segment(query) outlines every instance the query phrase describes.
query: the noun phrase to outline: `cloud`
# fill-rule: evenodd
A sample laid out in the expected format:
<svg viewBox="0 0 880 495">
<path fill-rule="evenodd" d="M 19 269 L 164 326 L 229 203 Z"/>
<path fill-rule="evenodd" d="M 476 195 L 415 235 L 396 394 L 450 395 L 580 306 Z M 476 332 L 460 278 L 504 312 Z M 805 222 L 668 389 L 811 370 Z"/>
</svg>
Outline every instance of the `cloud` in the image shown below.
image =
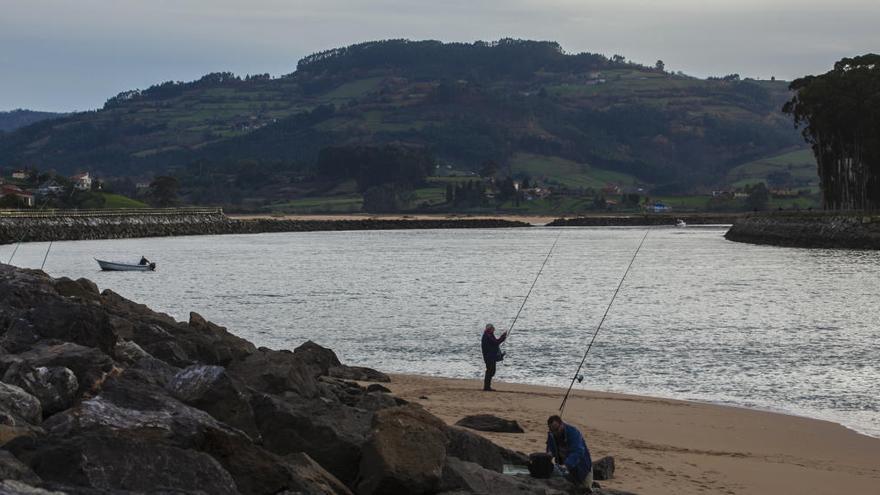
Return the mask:
<svg viewBox="0 0 880 495">
<path fill-rule="evenodd" d="M 312 52 L 367 40 L 397 38 L 473 41 L 511 37 L 559 41 L 568 52 L 618 53 L 646 65 L 662 58 L 669 68 L 701 76 L 737 72 L 745 76 L 789 78 L 827 71 L 838 58 L 864 53 L 878 46 L 875 22 L 880 16 L 880 2 L 843 0 L 833 4 L 811 0 L 667 1 L 617 0 L 450 0 L 446 1 L 382 0 L 253 0 L 246 2 L 227 0 L 114 0 L 31 0 L 27 2 L 4 2 L 0 26 L 0 109 L 24 107 L 65 110 L 95 108 L 117 92 L 168 80 L 189 80 L 211 71 L 284 74 L 294 70 L 297 59 Z"/>
</svg>

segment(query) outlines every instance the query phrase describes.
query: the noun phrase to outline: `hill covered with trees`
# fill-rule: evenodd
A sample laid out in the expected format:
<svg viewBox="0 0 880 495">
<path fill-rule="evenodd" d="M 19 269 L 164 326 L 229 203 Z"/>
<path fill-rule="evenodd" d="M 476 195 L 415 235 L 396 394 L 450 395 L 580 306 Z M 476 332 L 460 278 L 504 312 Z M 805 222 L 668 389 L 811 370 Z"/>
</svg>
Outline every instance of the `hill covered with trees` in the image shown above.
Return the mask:
<svg viewBox="0 0 880 495">
<path fill-rule="evenodd" d="M 0 136 L 0 165 L 28 166 L 68 173 L 85 169 L 104 177 L 173 174 L 202 201 L 243 193 L 274 196 L 331 192 L 336 185 L 319 168 L 321 151 L 329 147 L 402 145 L 423 148 L 434 158 L 437 170 L 466 175 L 494 162 L 500 175 L 546 176 L 564 184 L 568 176 L 552 172 L 559 167 L 594 171 L 593 177 L 622 177 L 651 191 L 683 193 L 722 184 L 739 165 L 804 147 L 796 131 L 780 109 L 790 95 L 786 82 L 745 80 L 734 74 L 705 80 L 666 72 L 661 61 L 650 67 L 627 62 L 623 56 L 608 57 L 592 53 L 567 54 L 557 43 L 506 39 L 495 42 L 457 43 L 398 40 L 370 42 L 313 54 L 300 60 L 294 72 L 278 78 L 214 73 L 192 82 L 167 82 L 142 90 L 127 91 L 109 99 L 102 109 L 40 122 Z"/>
<path fill-rule="evenodd" d="M 9 111 L 0 111 L 0 133 L 13 131 L 17 129 L 43 120 L 60 117 L 65 114 L 49 112 L 44 112 L 20 109 Z"/>
</svg>

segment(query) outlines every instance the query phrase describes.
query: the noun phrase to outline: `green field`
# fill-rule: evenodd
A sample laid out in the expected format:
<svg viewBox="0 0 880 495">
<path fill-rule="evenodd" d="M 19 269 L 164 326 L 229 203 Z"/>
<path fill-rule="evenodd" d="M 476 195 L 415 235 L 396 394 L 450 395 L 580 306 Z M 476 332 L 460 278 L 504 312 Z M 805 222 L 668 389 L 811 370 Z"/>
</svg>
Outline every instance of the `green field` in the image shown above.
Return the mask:
<svg viewBox="0 0 880 495">
<path fill-rule="evenodd" d="M 527 153 L 516 153 L 511 159 L 510 164 L 513 174 L 522 173 L 527 174 L 533 179 L 540 180 L 548 184 L 562 184 L 572 188 L 582 187 L 586 188 L 601 189 L 608 183 L 614 183 L 622 185 L 632 185 L 636 183 L 636 178 L 630 175 L 596 168 L 559 157 L 539 155 Z"/>
<path fill-rule="evenodd" d="M 774 172 L 787 172 L 791 174 L 791 178 L 804 184 L 803 188 L 817 189 L 818 185 L 817 167 L 816 162 L 811 150 L 807 149 L 802 149 L 749 162 L 733 168 L 728 174 L 727 179 L 730 184 L 737 187 L 760 182 L 767 182 L 767 176 Z"/>
<path fill-rule="evenodd" d="M 269 208 L 273 213 L 354 213 L 362 211 L 362 205 L 363 201 L 361 195 L 345 195 L 347 196 L 306 198 L 292 200 L 287 202 L 270 205 Z"/>
<path fill-rule="evenodd" d="M 113 209 L 138 208 L 146 208 L 149 206 L 142 202 L 118 194 L 108 193 L 98 193 L 105 198 L 105 202 L 102 208 Z"/>
</svg>

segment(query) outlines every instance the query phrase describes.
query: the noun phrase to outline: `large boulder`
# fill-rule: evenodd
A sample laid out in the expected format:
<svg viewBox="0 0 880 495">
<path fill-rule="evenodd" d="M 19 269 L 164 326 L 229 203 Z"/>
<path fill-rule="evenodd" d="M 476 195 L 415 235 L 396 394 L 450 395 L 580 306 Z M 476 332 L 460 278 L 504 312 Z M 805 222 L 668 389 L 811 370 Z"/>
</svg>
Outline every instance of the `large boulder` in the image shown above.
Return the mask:
<svg viewBox="0 0 880 495">
<path fill-rule="evenodd" d="M 260 392 L 274 394 L 282 394 L 286 392 L 293 392 L 304 398 L 315 398 L 318 394 L 318 385 L 314 368 L 301 360 L 289 351 L 277 351 L 262 348 L 241 360 L 233 362 L 227 369 L 230 375 L 240 380 L 248 386 Z"/>
<path fill-rule="evenodd" d="M 41 480 L 33 471 L 30 467 L 23 463 L 8 451 L 0 449 L 0 479 L 5 480 L 16 480 L 31 484 L 39 483 Z M 0 493 L 3 493 L 1 489 Z"/>
<path fill-rule="evenodd" d="M 60 437 L 52 435 L 25 441 L 16 440 L 9 444 L 9 449 L 20 459 L 32 468 L 43 480 L 57 483 L 115 491 L 125 490 L 146 492 L 160 488 L 166 491 L 198 491 L 215 494 L 239 494 L 238 489 L 231 475 L 211 456 L 205 453 L 178 447 L 154 438 L 118 434 L 107 428 L 100 428 L 82 432 L 76 436 Z"/>
<path fill-rule="evenodd" d="M 294 349 L 293 353 L 299 360 L 314 367 L 319 375 L 328 375 L 331 368 L 342 366 L 342 364 L 336 355 L 331 349 L 321 346 L 310 340 L 309 340 Z"/>
<path fill-rule="evenodd" d="M 11 426 L 19 426 L 22 422 L 32 425 L 39 425 L 42 420 L 42 408 L 39 400 L 18 386 L 0 382 L 0 423 Z"/>
<path fill-rule="evenodd" d="M 38 307 L 33 308 L 25 317 L 37 330 L 42 339 L 57 339 L 87 347 L 97 348 L 107 354 L 111 354 L 117 340 L 117 336 L 111 324 L 107 315 L 100 306 L 83 304 L 78 301 L 60 298 L 47 301 Z"/>
<path fill-rule="evenodd" d="M 456 457 L 464 461 L 474 462 L 485 468 L 502 473 L 504 464 L 510 464 L 524 466 L 528 464 L 528 458 L 525 454 L 502 447 L 479 435 L 465 429 L 454 427 L 448 427 L 446 432 L 448 440 L 447 451 L 448 455 Z"/>
<path fill-rule="evenodd" d="M 480 431 L 492 432 L 515 433 L 524 433 L 524 431 L 515 420 L 509 420 L 488 414 L 473 415 L 466 416 L 455 423 L 456 425 Z"/>
<path fill-rule="evenodd" d="M 42 342 L 35 345 L 28 351 L 15 355 L 0 356 L 0 369 L 5 373 L 13 365 L 17 363 L 34 368 L 44 367 L 49 368 L 61 367 L 70 369 L 75 375 L 79 386 L 78 394 L 97 391 L 108 373 L 114 368 L 114 362 L 109 356 L 97 348 L 84 346 L 69 342 L 57 344 L 50 342 Z"/>
<path fill-rule="evenodd" d="M 73 371 L 65 367 L 32 367 L 23 362 L 14 362 L 6 371 L 3 376 L 3 381 L 20 387 L 38 399 L 41 405 L 43 416 L 49 416 L 72 406 L 76 398 L 79 387 L 78 381 Z"/>
<path fill-rule="evenodd" d="M 264 448 L 280 455 L 304 452 L 335 476 L 344 482 L 350 483 L 356 478 L 361 457 L 361 450 L 369 432 L 373 414 L 365 410 L 347 407 L 339 403 L 316 400 L 309 401 L 295 400 L 286 401 L 278 397 L 265 394 L 254 397 L 252 403 L 258 427 L 262 435 Z"/>
<path fill-rule="evenodd" d="M 215 418 L 246 433 L 254 440 L 259 440 L 260 434 L 256 426 L 253 410 L 249 402 L 250 397 L 245 388 L 227 374 L 223 367 L 207 365 L 194 365 L 180 371 L 167 383 L 166 388 L 173 396 L 184 403 L 205 411 Z"/>
<path fill-rule="evenodd" d="M 337 367 L 330 368 L 328 374 L 330 376 L 344 379 L 361 381 L 384 382 L 386 383 L 391 381 L 390 377 L 384 373 L 378 371 L 367 367 L 351 366 L 342 365 Z"/>
<path fill-rule="evenodd" d="M 446 427 L 443 421 L 417 406 L 408 405 L 375 412 L 370 438 L 364 446 L 360 466 L 360 477 L 357 487 L 358 493 L 369 495 L 407 493 L 416 494 L 436 492 L 439 488 L 446 457 Z"/>
</svg>

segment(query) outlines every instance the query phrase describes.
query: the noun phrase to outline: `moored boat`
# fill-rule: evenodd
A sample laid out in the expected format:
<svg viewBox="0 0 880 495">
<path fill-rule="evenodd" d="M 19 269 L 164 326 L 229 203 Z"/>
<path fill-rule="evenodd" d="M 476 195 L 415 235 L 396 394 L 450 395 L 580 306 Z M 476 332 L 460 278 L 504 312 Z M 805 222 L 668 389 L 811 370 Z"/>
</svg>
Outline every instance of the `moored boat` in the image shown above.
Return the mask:
<svg viewBox="0 0 880 495">
<path fill-rule="evenodd" d="M 156 262 L 149 262 L 144 264 L 132 263 L 127 263 L 110 261 L 100 260 L 95 257 L 95 260 L 103 271 L 154 271 L 156 267 Z"/>
</svg>

